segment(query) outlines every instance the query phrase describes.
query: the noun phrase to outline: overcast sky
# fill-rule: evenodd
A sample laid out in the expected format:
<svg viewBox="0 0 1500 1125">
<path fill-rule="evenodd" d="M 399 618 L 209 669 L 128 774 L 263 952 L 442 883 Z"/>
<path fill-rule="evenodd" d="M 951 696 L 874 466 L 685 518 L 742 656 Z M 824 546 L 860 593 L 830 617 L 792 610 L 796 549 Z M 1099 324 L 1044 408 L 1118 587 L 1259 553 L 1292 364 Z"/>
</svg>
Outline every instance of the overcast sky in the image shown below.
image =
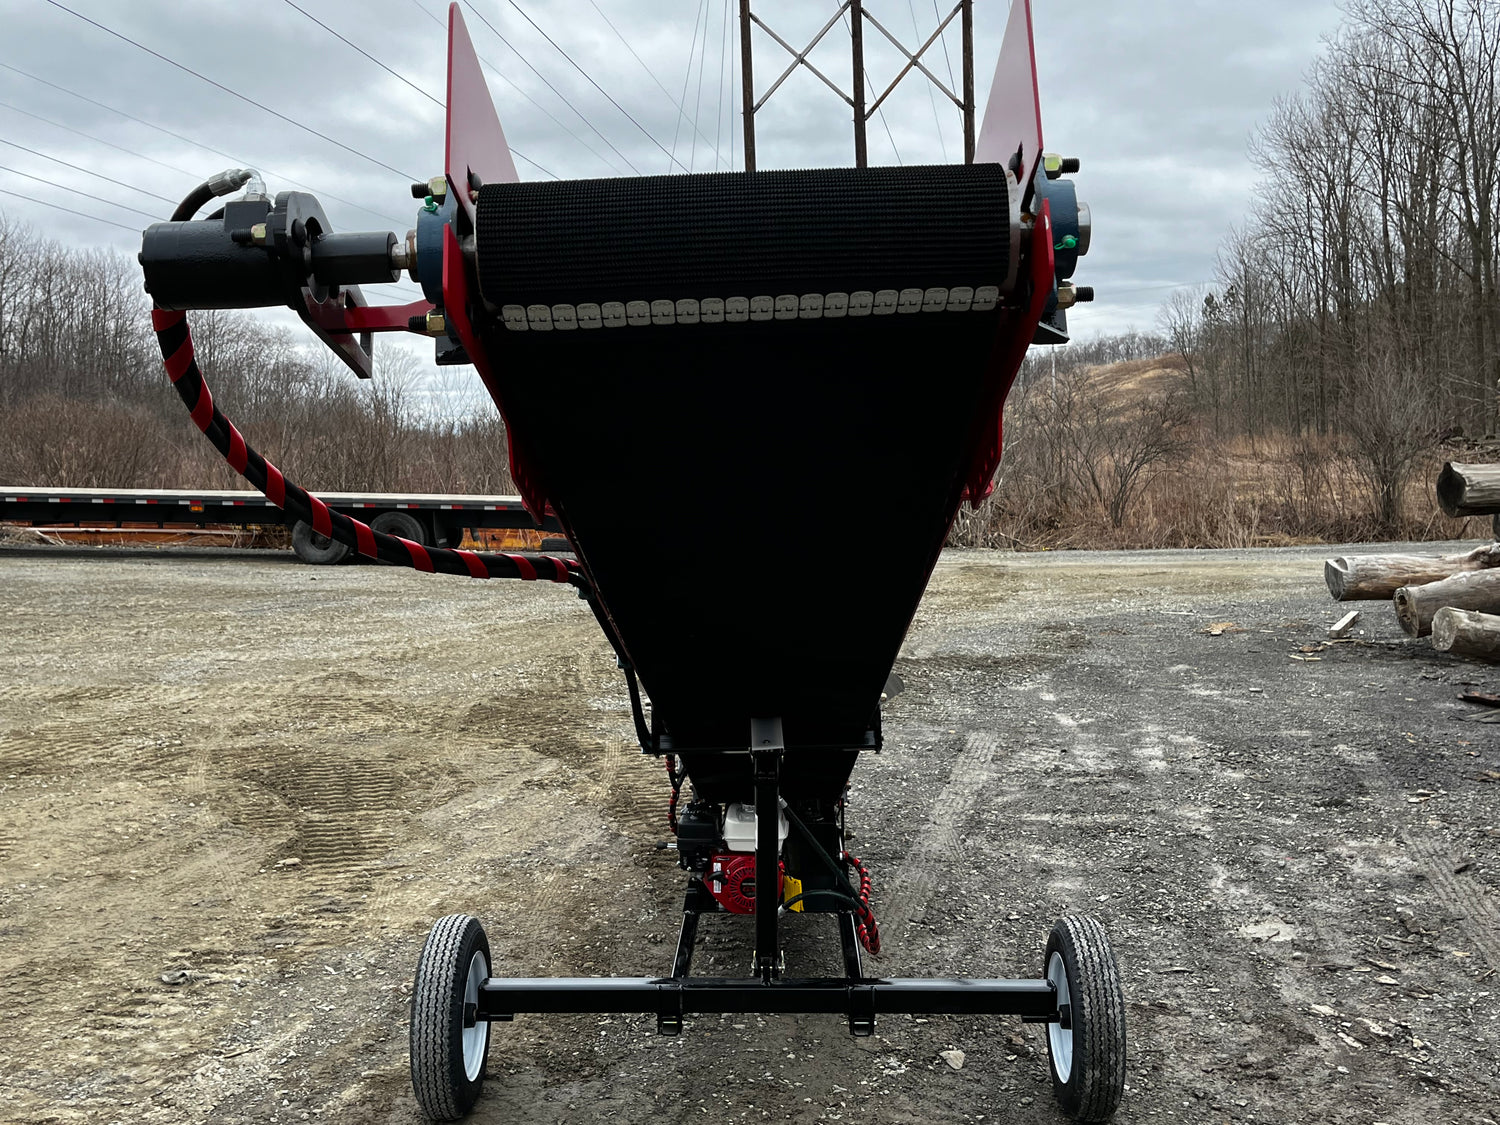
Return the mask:
<svg viewBox="0 0 1500 1125">
<path fill-rule="evenodd" d="M 294 0 L 196 0 L 61 0 L 76 16 L 45 0 L 0 0 L 0 65 L 0 121 L 0 190 L 0 209 L 68 246 L 110 246 L 134 255 L 144 226 L 199 180 L 234 163 L 261 169 L 270 191 L 309 187 L 320 196 L 336 229 L 407 229 L 415 211 L 406 184 L 441 170 L 446 6 L 437 0 Z M 1246 158 L 1246 140 L 1279 96 L 1293 93 L 1341 16 L 1334 0 L 1034 0 L 1046 147 L 1083 160 L 1078 189 L 1095 216 L 1093 248 L 1076 280 L 1096 287 L 1099 302 L 1072 317 L 1076 335 L 1153 327 L 1157 304 L 1172 288 L 1211 280 L 1217 244 L 1246 211 L 1254 174 Z M 741 166 L 735 0 L 477 0 L 465 13 L 524 178 L 570 178 L 666 172 L 675 159 L 697 171 Z M 847 106 L 800 67 L 756 116 L 760 168 L 852 164 L 852 134 Z M 871 163 L 956 161 L 962 154 L 960 114 L 913 71 L 869 127 Z M 866 9 L 910 48 L 925 40 L 954 0 L 866 0 Z M 755 0 L 755 12 L 799 50 L 836 11 L 836 0 Z M 981 116 L 1008 11 L 1007 0 L 975 0 L 976 88 Z M 809 58 L 848 89 L 849 39 L 838 23 Z M 893 78 L 902 60 L 872 27 L 866 30 L 867 69 L 877 91 Z M 329 138 L 319 138 L 79 19 L 87 17 Z M 757 97 L 791 57 L 759 29 L 753 38 Z M 957 20 L 924 59 L 941 78 L 961 72 Z M 114 221 L 126 229 L 52 210 L 51 203 Z M 357 52 L 356 46 L 405 77 L 409 86 Z"/>
</svg>

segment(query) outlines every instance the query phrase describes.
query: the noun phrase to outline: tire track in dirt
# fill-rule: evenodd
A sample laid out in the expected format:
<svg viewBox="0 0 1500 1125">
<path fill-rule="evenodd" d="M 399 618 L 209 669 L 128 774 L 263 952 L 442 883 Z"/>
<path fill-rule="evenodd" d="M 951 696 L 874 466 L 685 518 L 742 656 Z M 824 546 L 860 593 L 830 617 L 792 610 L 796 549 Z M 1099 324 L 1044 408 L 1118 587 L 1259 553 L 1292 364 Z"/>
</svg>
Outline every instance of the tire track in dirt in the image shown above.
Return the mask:
<svg viewBox="0 0 1500 1125">
<path fill-rule="evenodd" d="M 1420 861 L 1438 900 L 1459 916 L 1459 926 L 1466 936 L 1484 955 L 1492 969 L 1500 969 L 1500 909 L 1494 900 L 1476 880 L 1454 873 L 1459 861 L 1444 843 L 1431 834 L 1406 830 L 1400 835 L 1411 855 Z"/>
<path fill-rule="evenodd" d="M 929 902 L 937 886 L 940 874 L 966 862 L 961 835 L 962 828 L 973 812 L 982 789 L 994 775 L 993 762 L 1000 745 L 996 737 L 986 732 L 965 732 L 963 747 L 955 757 L 946 782 L 932 803 L 928 826 L 916 839 L 890 879 L 888 893 L 876 911 L 887 933 L 898 936 Z"/>
</svg>

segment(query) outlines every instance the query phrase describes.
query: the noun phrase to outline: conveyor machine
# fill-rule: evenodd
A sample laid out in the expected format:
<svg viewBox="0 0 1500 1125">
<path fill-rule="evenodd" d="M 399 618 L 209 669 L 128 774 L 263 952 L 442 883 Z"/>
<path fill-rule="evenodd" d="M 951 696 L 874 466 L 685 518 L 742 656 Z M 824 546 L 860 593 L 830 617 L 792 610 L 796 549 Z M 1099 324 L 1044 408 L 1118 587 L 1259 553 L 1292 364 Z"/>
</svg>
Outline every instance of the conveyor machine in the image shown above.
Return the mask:
<svg viewBox="0 0 1500 1125">
<path fill-rule="evenodd" d="M 1064 175 L 1078 166 L 1043 153 L 1028 0 L 1015 0 L 972 165 L 725 173 L 521 183 L 457 6 L 451 8 L 445 175 L 413 188 L 423 205 L 412 233 L 335 233 L 312 195 L 251 191 L 199 219 L 204 204 L 237 191 L 249 173 L 226 173 L 196 190 L 169 221 L 146 231 L 141 258 L 167 369 L 199 427 L 252 483 L 324 534 L 373 557 L 449 574 L 572 582 L 594 613 L 624 672 L 642 751 L 666 760 L 678 861 L 688 874 L 680 941 L 665 974 L 632 978 L 514 978 L 499 973 L 479 919 L 456 913 L 435 924 L 420 958 L 412 1000 L 411 1065 L 417 1100 L 433 1119 L 463 1116 L 480 1096 L 493 1024 L 533 1013 L 645 1013 L 668 1035 L 699 1013 L 835 1013 L 867 1036 L 881 1013 L 1007 1014 L 1045 1025 L 1056 1095 L 1076 1119 L 1103 1121 L 1118 1107 L 1124 1080 L 1124 1004 L 1112 951 L 1098 922 L 1073 915 L 1055 923 L 1034 979 L 893 979 L 868 973 L 862 955 L 880 951 L 867 870 L 845 847 L 845 792 L 860 753 L 882 748 L 881 700 L 900 646 L 960 504 L 984 499 L 1001 454 L 1001 405 L 1030 343 L 1066 341 L 1066 309 L 1092 295 L 1068 281 L 1090 241 L 1089 213 Z M 369 375 L 372 332 L 406 329 L 435 337 L 439 363 L 473 363 L 507 420 L 515 480 L 533 516 L 555 515 L 574 547 L 574 558 L 491 555 L 417 545 L 330 510 L 260 457 L 216 407 L 194 356 L 184 310 L 289 304 L 360 375 Z M 754 934 L 753 966 L 742 979 L 693 975 L 696 926 L 703 913 L 744 915 Z M 843 976 L 805 978 L 783 963 L 782 928 L 825 919 L 842 947 Z M 425 300 L 401 307 L 369 307 L 358 286 L 396 279 L 403 270 L 421 283 Z M 691 546 L 675 553 L 640 549 L 640 513 L 659 512 Z"/>
</svg>

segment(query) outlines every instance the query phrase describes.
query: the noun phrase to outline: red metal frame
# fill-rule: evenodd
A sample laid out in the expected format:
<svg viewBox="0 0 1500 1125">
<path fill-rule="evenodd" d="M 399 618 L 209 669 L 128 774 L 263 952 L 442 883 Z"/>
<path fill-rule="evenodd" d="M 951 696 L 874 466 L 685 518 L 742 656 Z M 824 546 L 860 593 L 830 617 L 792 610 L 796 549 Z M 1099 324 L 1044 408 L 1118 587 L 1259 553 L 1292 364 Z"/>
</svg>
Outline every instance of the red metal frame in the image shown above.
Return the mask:
<svg viewBox="0 0 1500 1125">
<path fill-rule="evenodd" d="M 1030 0 L 1013 0 L 976 148 L 976 161 L 1006 163 L 1020 150 L 1021 164 L 1014 171 L 1024 191 L 1043 148 L 1039 91 L 1037 81 Z"/>
<path fill-rule="evenodd" d="M 1013 0 L 976 150 L 976 161 L 1007 164 L 1020 155 L 1013 167 L 1024 202 L 1044 151 L 1030 0 Z M 1034 217 L 1029 250 L 1029 278 L 1031 289 L 1028 303 L 1004 317 L 992 366 L 997 377 L 993 409 L 988 411 L 963 496 L 975 507 L 993 490 L 992 478 L 1002 456 L 1004 401 L 1036 333 L 1054 285 L 1055 257 L 1048 204 L 1044 201 Z"/>
<path fill-rule="evenodd" d="M 474 48 L 456 1 L 449 8 L 448 92 L 445 131 L 445 173 L 472 230 L 475 207 L 469 191 L 469 172 L 477 173 L 483 182 L 517 182 L 519 178 Z M 526 508 L 540 524 L 546 513 L 546 495 L 526 455 L 523 440 L 507 418 L 489 354 L 475 327 L 469 300 L 470 279 L 451 223 L 444 231 L 442 282 L 445 318 L 504 416 L 509 436 L 511 473 Z"/>
<path fill-rule="evenodd" d="M 469 191 L 469 173 L 476 173 L 483 182 L 517 182 L 519 177 L 476 53 L 458 5 L 455 1 L 449 9 L 448 74 L 444 171 L 460 205 L 472 226 L 476 209 Z"/>
</svg>

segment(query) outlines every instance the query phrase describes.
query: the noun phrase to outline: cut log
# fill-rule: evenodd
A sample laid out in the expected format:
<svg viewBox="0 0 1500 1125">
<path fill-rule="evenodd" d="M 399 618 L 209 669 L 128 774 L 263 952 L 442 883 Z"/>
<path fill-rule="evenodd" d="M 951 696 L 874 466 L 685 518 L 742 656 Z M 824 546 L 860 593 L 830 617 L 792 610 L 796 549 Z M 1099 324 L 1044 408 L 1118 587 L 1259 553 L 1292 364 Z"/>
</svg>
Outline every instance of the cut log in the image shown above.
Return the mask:
<svg viewBox="0 0 1500 1125">
<path fill-rule="evenodd" d="M 1449 462 L 1444 465 L 1437 482 L 1437 496 L 1442 510 L 1451 517 L 1493 514 L 1500 513 L 1500 464 L 1469 464 Z"/>
<path fill-rule="evenodd" d="M 1393 599 L 1399 623 L 1405 632 L 1413 636 L 1425 636 L 1431 633 L 1433 617 L 1440 608 L 1448 607 L 1500 614 L 1500 570 L 1481 570 L 1421 585 L 1405 586 L 1397 590 Z"/>
<path fill-rule="evenodd" d="M 1476 611 L 1445 607 L 1438 610 L 1433 621 L 1432 642 L 1435 649 L 1492 662 L 1500 662 L 1500 616 Z"/>
<path fill-rule="evenodd" d="M 1417 586 L 1438 581 L 1462 573 L 1500 566 L 1500 543 L 1492 543 L 1463 554 L 1444 556 L 1392 555 L 1360 555 L 1332 558 L 1325 561 L 1325 580 L 1331 595 L 1336 601 L 1389 599 L 1402 586 Z"/>
</svg>

